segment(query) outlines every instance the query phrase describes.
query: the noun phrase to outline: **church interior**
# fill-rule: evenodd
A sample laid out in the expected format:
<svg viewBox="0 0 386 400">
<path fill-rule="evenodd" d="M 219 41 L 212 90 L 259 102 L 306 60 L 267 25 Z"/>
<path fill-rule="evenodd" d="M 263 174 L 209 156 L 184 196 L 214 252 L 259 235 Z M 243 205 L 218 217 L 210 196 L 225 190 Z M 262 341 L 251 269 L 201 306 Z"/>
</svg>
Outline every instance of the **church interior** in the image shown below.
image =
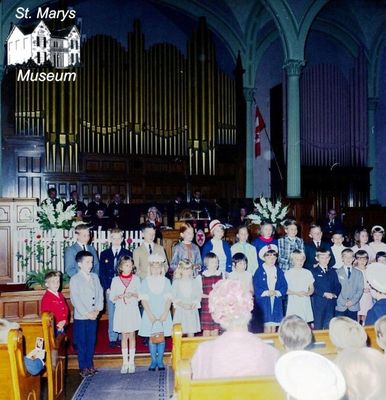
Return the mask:
<svg viewBox="0 0 386 400">
<path fill-rule="evenodd" d="M 212 253 L 216 256 L 225 279 L 234 274 L 240 252 L 245 255 L 249 272 L 252 256 L 246 254 L 246 245 L 253 247 L 256 268 L 251 275 L 252 320 L 244 327 L 266 344 L 285 354 L 279 326 L 290 306 L 291 291 L 268 286 L 269 309 L 271 314 L 280 300 L 280 320 L 258 328 L 258 283 L 260 270 L 269 277 L 269 251 L 275 251 L 276 286 L 292 269 L 298 251 L 305 255 L 304 268 L 314 280 L 308 296 L 316 319 L 305 320 L 313 335 L 311 352 L 329 362 L 342 355 L 327 326 L 316 323 L 318 264 L 324 273 L 323 255 L 342 289 L 326 290 L 321 300 L 335 302 L 331 317 L 355 319 L 366 337 L 368 350 L 384 351 L 377 337 L 381 324 L 368 323 L 347 294 L 347 313 L 338 309 L 344 286 L 353 276 L 345 263 L 343 248 L 336 254 L 333 246 L 351 249 L 353 270 L 363 272 L 358 308 L 366 293 L 373 308 L 384 301 L 384 312 L 378 316 L 386 315 L 386 267 L 371 286 L 372 264 L 380 266 L 386 258 L 386 169 L 381 166 L 386 154 L 386 0 L 102 0 L 3 0 L 0 4 L 0 180 L 0 327 L 11 329 L 0 346 L 0 377 L 10 383 L 0 395 L 20 399 L 156 398 L 193 399 L 252 399 L 316 398 L 293 394 L 275 373 L 234 376 L 196 378 L 194 371 L 202 342 L 218 340 L 233 329 L 218 325 L 221 336 L 206 338 L 206 314 L 204 302 L 212 302 L 204 289 Z M 119 277 L 124 290 L 138 280 L 137 310 L 141 321 L 150 314 L 146 282 L 158 262 L 165 266 L 166 284 L 171 286 L 170 303 L 174 325 L 167 329 L 167 316 L 163 321 L 164 345 L 153 343 L 151 334 L 129 336 L 130 349 L 122 348 L 124 333 L 112 341 L 112 313 L 119 309 L 109 295 L 111 280 Z M 188 258 L 191 263 L 193 280 L 202 280 L 202 305 L 195 310 L 203 328 L 188 334 L 178 312 L 176 272 Z M 96 317 L 79 317 L 74 284 L 86 257 L 94 257 L 93 269 L 103 292 L 103 305 Z M 41 301 L 52 272 L 60 273 L 63 298 L 69 313 L 66 329 L 58 329 L 56 314 L 44 312 Z M 80 321 L 94 321 L 94 364 L 83 368 L 79 357 Z M 44 337 L 44 370 L 38 376 L 26 371 L 22 358 L 36 349 L 36 337 Z M 354 384 L 332 364 L 324 366 L 346 390 L 325 398 L 354 400 Z M 123 374 L 122 358 L 127 358 L 135 342 L 137 372 Z M 101 254 L 118 246 L 129 252 L 120 258 L 103 259 Z M 72 255 L 77 273 L 69 274 L 68 248 L 82 246 Z M 118 268 L 124 256 L 133 262 L 128 277 Z M 153 353 L 164 354 L 165 366 L 152 367 Z M 189 241 L 189 251 L 176 262 L 178 246 Z M 103 268 L 114 265 L 107 287 L 103 285 Z M 366 253 L 367 265 L 361 267 L 361 251 Z M 294 241 L 285 242 L 295 226 Z M 386 399 L 386 387 L 380 396 L 367 399 Z M 196 247 L 200 262 L 192 262 Z M 164 261 L 156 259 L 158 245 Z M 147 273 L 141 276 L 143 263 L 145 257 Z M 185 239 L 185 232 L 192 230 L 192 239 Z M 145 242 L 146 256 L 138 255 Z M 42 285 L 32 291 L 28 283 Z M 264 236 L 267 223 L 273 230 Z M 73 212 L 66 226 L 67 210 Z M 215 236 L 222 229 L 221 243 Z M 148 239 L 149 229 L 156 236 Z M 285 251 L 290 267 L 283 260 Z M 121 240 L 115 246 L 113 236 Z"/>
</svg>

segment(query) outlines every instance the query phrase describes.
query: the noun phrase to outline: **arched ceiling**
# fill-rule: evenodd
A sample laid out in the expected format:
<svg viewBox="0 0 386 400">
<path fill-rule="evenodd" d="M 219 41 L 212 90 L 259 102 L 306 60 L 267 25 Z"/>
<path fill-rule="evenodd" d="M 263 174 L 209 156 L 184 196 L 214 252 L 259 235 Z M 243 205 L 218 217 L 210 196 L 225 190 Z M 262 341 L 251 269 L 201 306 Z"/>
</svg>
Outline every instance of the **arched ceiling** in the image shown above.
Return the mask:
<svg viewBox="0 0 386 400">
<path fill-rule="evenodd" d="M 246 76 L 251 83 L 260 59 L 271 43 L 281 37 L 284 59 L 292 58 L 303 59 L 305 45 L 309 32 L 313 30 L 327 35 L 339 45 L 347 49 L 354 57 L 360 47 L 364 48 L 374 75 L 378 71 L 380 55 L 385 45 L 386 37 L 386 1 L 377 0 L 220 0 L 142 0 L 145 8 L 147 3 L 157 7 L 169 18 L 174 18 L 173 23 L 180 26 L 177 16 L 169 15 L 167 10 L 173 9 L 194 19 L 204 15 L 210 27 L 222 41 L 235 61 L 239 50 L 247 71 Z M 55 0 L 4 0 L 0 3 L 2 36 L 4 44 L 11 22 L 16 22 L 14 15 L 16 8 L 20 6 L 32 9 L 42 5 L 56 4 Z M 61 4 L 74 4 L 92 0 L 60 0 Z M 128 0 L 116 0 L 128 4 Z"/>
</svg>

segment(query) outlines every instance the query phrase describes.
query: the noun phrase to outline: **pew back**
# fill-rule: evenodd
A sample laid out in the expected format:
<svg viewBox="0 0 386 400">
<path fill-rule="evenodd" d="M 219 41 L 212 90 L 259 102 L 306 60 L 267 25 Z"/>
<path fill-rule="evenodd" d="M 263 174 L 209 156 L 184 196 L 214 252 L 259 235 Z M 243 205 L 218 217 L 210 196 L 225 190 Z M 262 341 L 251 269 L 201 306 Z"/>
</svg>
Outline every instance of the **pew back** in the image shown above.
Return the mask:
<svg viewBox="0 0 386 400">
<path fill-rule="evenodd" d="M 3 399 L 26 400 L 40 400 L 40 376 L 33 376 L 28 373 L 24 366 L 23 337 L 22 333 L 18 330 L 10 330 L 8 334 L 8 339 L 7 344 L 0 344 L 0 398 Z"/>
<path fill-rule="evenodd" d="M 48 389 L 48 400 L 55 400 L 60 398 L 64 395 L 65 359 L 65 355 L 62 349 L 62 343 L 64 346 L 66 339 L 64 336 L 59 336 L 55 339 L 54 330 L 54 316 L 50 313 L 42 313 L 41 320 L 26 320 L 20 321 L 20 326 L 25 337 L 26 347 L 27 353 L 35 348 L 36 337 L 44 337 L 44 347 L 46 351 L 46 372 L 43 376 L 47 377 Z"/>
<path fill-rule="evenodd" d="M 178 361 L 182 359 L 191 359 L 199 344 L 204 341 L 213 340 L 217 337 L 182 337 L 182 329 L 180 324 L 173 325 L 173 338 L 172 361 L 173 370 L 176 370 Z M 337 349 L 336 348 L 330 339 L 328 330 L 317 330 L 313 332 L 314 340 L 310 350 L 314 351 L 325 356 L 331 356 L 337 353 Z M 277 333 L 262 333 L 255 335 L 268 344 L 270 344 L 280 351 L 285 351 Z"/>
<path fill-rule="evenodd" d="M 11 369 L 9 356 L 8 349 L 8 344 L 0 344 L 0 383 L 1 381 L 0 388 L 0 399 L 14 398 Z"/>
<path fill-rule="evenodd" d="M 235 378 L 221 379 L 191 380 L 191 370 L 189 360 L 180 360 L 177 366 L 176 373 L 176 380 L 177 396 L 178 400 L 211 400 L 215 399 L 228 400 L 246 400 L 250 399 L 257 400 L 265 400 L 269 399 L 282 400 L 286 399 L 285 394 L 274 377 L 253 377 Z"/>
</svg>

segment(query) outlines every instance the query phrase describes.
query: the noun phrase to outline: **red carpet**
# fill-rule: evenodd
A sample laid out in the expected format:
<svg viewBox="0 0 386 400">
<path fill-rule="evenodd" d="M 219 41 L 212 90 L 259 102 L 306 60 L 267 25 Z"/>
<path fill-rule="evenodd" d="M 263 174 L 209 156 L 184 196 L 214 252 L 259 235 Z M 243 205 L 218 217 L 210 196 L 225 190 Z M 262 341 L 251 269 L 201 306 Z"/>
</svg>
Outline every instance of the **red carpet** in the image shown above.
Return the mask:
<svg viewBox="0 0 386 400">
<path fill-rule="evenodd" d="M 107 320 L 100 320 L 98 323 L 97 339 L 95 351 L 95 355 L 117 354 L 121 354 L 121 350 L 120 347 L 114 348 L 109 348 L 109 343 L 107 330 L 108 322 Z M 137 335 L 136 346 L 136 353 L 148 353 L 149 351 L 148 346 L 143 344 L 143 338 Z M 73 342 L 72 337 L 72 324 L 70 324 L 68 331 L 68 335 L 70 343 L 69 350 L 69 354 L 76 354 L 72 345 Z M 166 338 L 166 351 L 170 352 L 172 348 L 172 338 Z"/>
</svg>

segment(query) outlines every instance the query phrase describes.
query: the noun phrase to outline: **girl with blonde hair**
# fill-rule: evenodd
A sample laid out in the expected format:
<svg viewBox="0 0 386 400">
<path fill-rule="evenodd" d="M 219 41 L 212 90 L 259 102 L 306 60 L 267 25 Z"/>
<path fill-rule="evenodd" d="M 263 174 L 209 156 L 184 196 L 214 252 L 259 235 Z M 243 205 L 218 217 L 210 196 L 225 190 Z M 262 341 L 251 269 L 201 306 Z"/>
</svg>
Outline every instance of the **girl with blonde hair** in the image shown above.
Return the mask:
<svg viewBox="0 0 386 400">
<path fill-rule="evenodd" d="M 174 278 L 172 286 L 172 298 L 175 311 L 173 320 L 173 324 L 181 323 L 182 327 L 182 332 L 190 337 L 194 336 L 194 334 L 201 331 L 199 315 L 198 310 L 201 306 L 202 289 L 201 278 L 193 278 L 193 264 L 189 259 L 184 259 L 179 262 L 174 274 Z"/>
</svg>

